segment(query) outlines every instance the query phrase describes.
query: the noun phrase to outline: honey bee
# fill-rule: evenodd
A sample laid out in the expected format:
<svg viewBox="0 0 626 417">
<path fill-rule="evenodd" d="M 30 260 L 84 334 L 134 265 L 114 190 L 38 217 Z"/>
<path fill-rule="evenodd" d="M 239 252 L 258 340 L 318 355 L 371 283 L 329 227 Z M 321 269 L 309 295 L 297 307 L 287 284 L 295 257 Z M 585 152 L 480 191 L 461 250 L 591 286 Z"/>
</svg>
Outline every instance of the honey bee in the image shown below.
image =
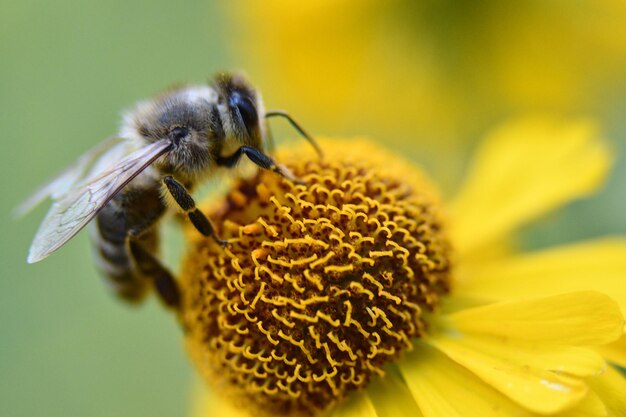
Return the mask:
<svg viewBox="0 0 626 417">
<path fill-rule="evenodd" d="M 93 251 L 97 267 L 110 283 L 116 294 L 128 301 L 140 301 L 152 285 L 166 306 L 177 308 L 180 302 L 180 292 L 173 276 L 158 258 L 158 222 L 170 207 L 182 210 L 198 231 L 222 245 L 227 244 L 217 236 L 209 219 L 197 208 L 190 192 L 196 184 L 212 175 L 220 168 L 233 168 L 244 155 L 260 168 L 270 170 L 292 181 L 299 181 L 285 168 L 279 165 L 263 151 L 271 139 L 265 119 L 275 116 L 283 117 L 322 154 L 319 145 L 284 111 L 265 111 L 260 94 L 241 76 L 225 73 L 217 75 L 209 85 L 178 87 L 147 101 L 140 102 L 125 115 L 120 133 L 84 154 L 71 166 L 36 192 L 16 210 L 22 215 L 49 196 L 53 203 L 37 232 L 29 251 L 27 262 L 32 263 L 42 260 L 65 244 L 90 222 Z"/>
</svg>

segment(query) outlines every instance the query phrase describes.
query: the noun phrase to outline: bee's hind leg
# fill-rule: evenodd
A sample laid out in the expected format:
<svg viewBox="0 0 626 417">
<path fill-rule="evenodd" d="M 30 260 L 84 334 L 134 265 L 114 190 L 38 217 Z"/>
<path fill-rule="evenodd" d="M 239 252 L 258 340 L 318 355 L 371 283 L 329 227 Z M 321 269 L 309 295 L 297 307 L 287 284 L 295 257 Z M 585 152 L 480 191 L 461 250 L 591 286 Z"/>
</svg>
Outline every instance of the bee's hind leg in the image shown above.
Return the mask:
<svg viewBox="0 0 626 417">
<path fill-rule="evenodd" d="M 143 243 L 139 237 L 129 234 L 127 241 L 129 252 L 132 257 L 137 268 L 142 274 L 151 278 L 157 293 L 161 299 L 167 306 L 179 310 L 181 298 L 179 287 L 175 279 L 168 269 L 161 264 L 161 263 Z"/>
</svg>

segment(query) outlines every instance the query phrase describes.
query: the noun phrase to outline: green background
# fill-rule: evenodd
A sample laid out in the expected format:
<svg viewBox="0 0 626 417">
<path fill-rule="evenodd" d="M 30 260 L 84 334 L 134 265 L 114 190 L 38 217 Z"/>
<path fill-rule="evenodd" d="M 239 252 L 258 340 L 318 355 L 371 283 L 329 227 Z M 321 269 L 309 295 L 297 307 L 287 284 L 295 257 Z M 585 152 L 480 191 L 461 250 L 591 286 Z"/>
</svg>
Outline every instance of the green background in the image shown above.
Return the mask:
<svg viewBox="0 0 626 417">
<path fill-rule="evenodd" d="M 185 416 L 194 374 L 186 359 L 176 323 L 152 297 L 143 305 L 129 308 L 111 297 L 92 265 L 87 233 L 81 233 L 60 251 L 39 264 L 26 265 L 25 258 L 31 240 L 47 208 L 44 204 L 19 222 L 11 219 L 11 209 L 44 181 L 72 162 L 78 155 L 117 131 L 122 110 L 141 98 L 147 97 L 177 81 L 204 82 L 212 72 L 232 66 L 225 52 L 219 17 L 211 4 L 197 1 L 181 4 L 168 1 L 14 1 L 2 2 L 0 13 L 0 119 L 2 147 L 2 197 L 0 205 L 2 270 L 0 284 L 0 416 Z"/>
<path fill-rule="evenodd" d="M 28 217 L 18 221 L 11 218 L 11 209 L 35 188 L 102 139 L 116 132 L 121 110 L 177 81 L 202 82 L 218 69 L 238 69 L 237 62 L 229 56 L 229 28 L 219 10 L 209 2 L 190 1 L 178 5 L 164 0 L 85 2 L 63 0 L 53 2 L 26 0 L 9 2 L 2 0 L 0 12 L 0 133 L 2 165 L 0 213 L 1 276 L 0 283 L 0 416 L 185 416 L 194 379 L 182 347 L 180 333 L 172 317 L 162 310 L 154 298 L 138 308 L 126 307 L 111 297 L 93 268 L 86 234 L 82 233 L 59 252 L 42 263 L 26 265 L 26 250 L 47 207 L 39 207 Z M 607 188 L 593 199 L 575 203 L 557 215 L 550 216 L 525 235 L 526 246 L 537 246 L 609 234 L 626 234 L 626 165 L 621 158 Z M 626 114 L 626 102 L 615 103 L 615 115 L 606 131 L 618 153 L 623 153 L 626 136 L 621 114 Z M 265 86 L 264 95 L 271 96 L 271 86 Z M 459 150 L 466 156 L 471 145 Z M 410 150 L 412 155 L 420 155 L 418 148 Z M 427 166 L 442 162 L 429 160 Z"/>
</svg>

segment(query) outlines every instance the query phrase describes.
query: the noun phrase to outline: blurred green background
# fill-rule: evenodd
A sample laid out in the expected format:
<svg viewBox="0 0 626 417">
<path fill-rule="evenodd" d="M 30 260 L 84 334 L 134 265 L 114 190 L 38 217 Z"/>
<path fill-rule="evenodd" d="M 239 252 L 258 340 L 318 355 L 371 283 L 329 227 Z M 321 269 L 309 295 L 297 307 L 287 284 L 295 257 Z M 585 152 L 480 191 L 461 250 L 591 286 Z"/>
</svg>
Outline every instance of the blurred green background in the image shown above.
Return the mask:
<svg viewBox="0 0 626 417">
<path fill-rule="evenodd" d="M 489 3 L 476 11 L 466 2 L 427 3 L 423 10 L 406 12 L 406 3 L 395 1 L 380 14 L 371 1 L 337 8 L 330 1 L 299 9 L 290 15 L 285 2 L 231 3 L 219 7 L 211 2 L 190 1 L 179 5 L 164 1 L 1 1 L 0 8 L 0 117 L 3 169 L 0 207 L 2 272 L 0 282 L 0 416 L 185 416 L 194 376 L 186 359 L 176 322 L 152 299 L 138 308 L 128 308 L 111 297 L 92 266 L 87 236 L 83 233 L 52 257 L 34 266 L 24 263 L 28 246 L 47 207 L 41 207 L 20 222 L 11 218 L 11 209 L 32 191 L 90 147 L 117 131 L 121 110 L 177 81 L 203 82 L 218 69 L 243 69 L 263 93 L 268 105 L 288 108 L 314 134 L 372 135 L 429 167 L 449 195 L 459 181 L 477 139 L 502 120 L 520 115 L 547 111 L 561 115 L 590 116 L 598 120 L 616 150 L 617 166 L 607 187 L 595 198 L 575 203 L 525 232 L 524 245 L 533 247 L 609 234 L 626 234 L 626 164 L 623 157 L 626 146 L 626 55 L 607 34 L 605 48 L 601 48 L 605 33 L 596 34 L 593 44 L 581 46 L 605 55 L 586 55 L 586 50 L 567 52 L 589 66 L 565 68 L 540 66 L 545 54 L 558 64 L 561 38 L 568 40 L 568 33 L 537 40 L 522 37 L 504 48 L 517 50 L 520 62 L 536 60 L 538 66 L 511 71 L 499 57 L 493 37 L 519 29 L 497 19 L 526 18 L 519 32 L 532 32 L 533 24 L 549 25 L 554 9 L 547 14 L 533 1 L 527 14 Z M 563 10 L 563 18 L 577 28 L 576 19 L 587 19 L 583 9 Z M 566 79 L 553 95 L 543 87 L 562 78 Z M 485 42 L 492 62 L 481 59 L 481 42 Z M 391 103 L 397 96 L 397 106 L 376 107 L 376 103 Z M 524 42 L 530 43 L 533 54 L 525 55 Z M 592 15 L 605 30 L 608 26 L 596 15 Z M 493 72 L 482 79 L 485 67 Z M 407 19 L 415 11 L 419 18 Z"/>
<path fill-rule="evenodd" d="M 92 265 L 87 233 L 82 233 L 52 257 L 32 266 L 24 260 L 33 235 L 47 208 L 44 204 L 20 222 L 11 218 L 12 207 L 48 178 L 58 172 L 83 152 L 117 131 L 122 110 L 141 98 L 148 97 L 175 82 L 204 82 L 215 70 L 232 67 L 225 53 L 221 20 L 211 4 L 199 1 L 186 2 L 184 8 L 171 1 L 25 1 L 2 2 L 0 14 L 1 51 L 0 78 L 2 142 L 5 149 L 1 154 L 3 168 L 1 209 L 2 227 L 2 278 L 0 282 L 0 416 L 185 416 L 193 373 L 187 363 L 175 319 L 163 311 L 153 297 L 144 305 L 129 308 L 111 297 Z"/>
</svg>

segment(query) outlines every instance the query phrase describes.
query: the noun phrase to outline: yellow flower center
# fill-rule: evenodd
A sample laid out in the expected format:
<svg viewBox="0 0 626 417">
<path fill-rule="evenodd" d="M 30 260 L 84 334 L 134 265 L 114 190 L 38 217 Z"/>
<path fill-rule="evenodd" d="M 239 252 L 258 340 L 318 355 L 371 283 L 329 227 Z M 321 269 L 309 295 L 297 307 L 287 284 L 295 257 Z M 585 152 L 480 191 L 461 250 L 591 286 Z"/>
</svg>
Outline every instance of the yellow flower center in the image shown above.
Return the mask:
<svg viewBox="0 0 626 417">
<path fill-rule="evenodd" d="M 330 407 L 350 391 L 364 387 L 374 374 L 383 374 L 381 367 L 411 347 L 411 338 L 422 336 L 426 330 L 423 312 L 436 308 L 440 296 L 448 291 L 450 270 L 450 247 L 443 229 L 442 212 L 437 195 L 418 169 L 368 142 L 330 142 L 323 142 L 326 158 L 319 160 L 302 147 L 280 154 L 276 157 L 306 182 L 306 186 L 289 182 L 272 173 L 260 172 L 252 179 L 239 181 L 224 200 L 213 205 L 209 213 L 221 236 L 229 240 L 230 246 L 224 250 L 208 239 L 196 240 L 189 251 L 183 269 L 181 284 L 184 292 L 183 323 L 188 330 L 187 343 L 194 362 L 215 385 L 220 393 L 253 410 L 252 415 L 314 415 Z"/>
</svg>

